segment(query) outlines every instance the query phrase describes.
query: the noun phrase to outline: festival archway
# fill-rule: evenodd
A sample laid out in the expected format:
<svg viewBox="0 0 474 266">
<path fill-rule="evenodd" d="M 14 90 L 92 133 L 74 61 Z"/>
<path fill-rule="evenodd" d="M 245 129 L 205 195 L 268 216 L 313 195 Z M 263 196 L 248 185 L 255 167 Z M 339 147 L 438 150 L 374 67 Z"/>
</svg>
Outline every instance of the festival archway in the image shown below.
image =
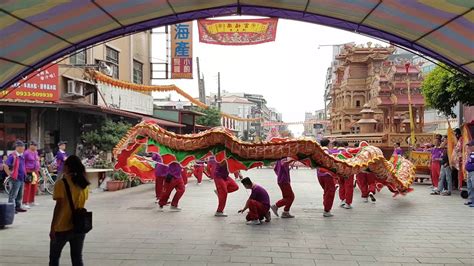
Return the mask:
<svg viewBox="0 0 474 266">
<path fill-rule="evenodd" d="M 111 38 L 169 24 L 197 19 L 238 14 L 277 17 L 314 23 L 360 33 L 383 39 L 419 52 L 448 64 L 469 75 L 474 74 L 474 10 L 472 1 L 422 1 L 342 0 L 275 0 L 271 1 L 243 0 L 209 0 L 205 1 L 177 0 L 158 1 L 154 0 L 100 0 L 84 1 L 80 0 L 62 1 L 7 1 L 0 2 L 0 87 L 4 89 L 22 77 L 41 67 L 74 51 Z"/>
</svg>

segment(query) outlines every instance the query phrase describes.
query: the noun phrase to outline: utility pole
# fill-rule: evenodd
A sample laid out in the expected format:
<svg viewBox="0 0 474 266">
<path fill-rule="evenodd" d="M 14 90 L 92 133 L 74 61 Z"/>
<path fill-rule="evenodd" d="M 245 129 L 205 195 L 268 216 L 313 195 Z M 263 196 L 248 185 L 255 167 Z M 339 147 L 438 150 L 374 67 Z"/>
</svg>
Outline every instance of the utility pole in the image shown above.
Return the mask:
<svg viewBox="0 0 474 266">
<path fill-rule="evenodd" d="M 204 85 L 204 78 L 201 79 L 200 67 L 199 58 L 200 57 L 196 57 L 197 68 L 198 76 L 198 85 L 199 97 L 199 101 L 206 103 L 206 99 Z"/>
<path fill-rule="evenodd" d="M 220 72 L 218 72 L 218 87 L 217 102 L 218 110 L 221 111 L 221 94 L 220 79 Z"/>
</svg>

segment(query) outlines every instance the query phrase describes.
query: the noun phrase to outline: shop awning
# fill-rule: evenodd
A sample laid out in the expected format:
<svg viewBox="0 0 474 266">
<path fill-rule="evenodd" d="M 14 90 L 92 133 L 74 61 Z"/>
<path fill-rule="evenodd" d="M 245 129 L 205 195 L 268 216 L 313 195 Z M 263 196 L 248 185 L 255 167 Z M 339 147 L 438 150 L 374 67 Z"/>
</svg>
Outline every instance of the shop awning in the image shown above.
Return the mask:
<svg viewBox="0 0 474 266">
<path fill-rule="evenodd" d="M 178 128 L 185 127 L 185 125 L 161 119 L 159 119 L 149 116 L 132 112 L 122 110 L 114 108 L 94 105 L 76 102 L 63 101 L 53 102 L 49 102 L 26 100 L 4 99 L 0 99 L 1 106 L 12 106 L 33 107 L 58 108 L 63 109 L 84 110 L 95 113 L 104 113 L 116 115 L 141 120 L 152 121 L 160 126 L 167 127 L 176 127 Z"/>
</svg>

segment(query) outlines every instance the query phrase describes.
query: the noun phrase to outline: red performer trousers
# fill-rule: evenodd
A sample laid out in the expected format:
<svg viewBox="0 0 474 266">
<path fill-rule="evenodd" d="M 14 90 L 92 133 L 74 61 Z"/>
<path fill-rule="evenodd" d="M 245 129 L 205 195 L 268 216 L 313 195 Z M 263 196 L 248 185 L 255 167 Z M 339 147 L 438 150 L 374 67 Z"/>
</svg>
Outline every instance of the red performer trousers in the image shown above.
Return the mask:
<svg viewBox="0 0 474 266">
<path fill-rule="evenodd" d="M 23 203 L 25 204 L 34 203 L 35 195 L 37 190 L 38 184 L 28 183 L 24 183 L 24 184 Z"/>
<path fill-rule="evenodd" d="M 176 192 L 171 202 L 171 206 L 176 207 L 178 206 L 178 203 L 180 199 L 183 195 L 185 191 L 185 185 L 183 179 L 181 178 L 175 179 L 177 178 L 172 178 L 172 179 L 169 183 L 165 182 L 164 186 L 164 190 L 160 198 L 159 205 L 162 206 L 166 205 L 170 196 L 171 193 L 175 188 Z"/>
<path fill-rule="evenodd" d="M 441 166 L 440 161 L 431 161 L 431 181 L 434 188 L 436 188 L 438 185 L 440 174 L 440 170 Z"/>
<path fill-rule="evenodd" d="M 202 181 L 203 174 L 204 170 L 204 167 L 199 167 L 201 166 L 196 167 L 195 165 L 193 173 L 194 175 L 197 179 L 198 183 L 201 183 Z"/>
<path fill-rule="evenodd" d="M 325 176 L 318 176 L 318 180 L 324 192 L 323 195 L 323 201 L 324 211 L 329 213 L 332 208 L 335 196 L 335 190 L 336 192 L 335 183 L 333 176 L 327 175 L 323 175 Z"/>
<path fill-rule="evenodd" d="M 359 188 L 361 191 L 361 197 L 364 198 L 368 198 L 369 193 L 371 193 L 375 194 L 376 192 L 376 179 L 375 174 L 371 173 L 360 173 L 356 175 L 356 183 L 358 184 Z"/>
<path fill-rule="evenodd" d="M 266 206 L 262 203 L 258 201 L 251 199 L 248 200 L 248 205 L 249 211 L 246 217 L 247 222 L 248 221 L 255 220 L 263 220 L 265 216 L 268 212 L 270 208 L 269 206 Z"/>
<path fill-rule="evenodd" d="M 162 193 L 163 193 L 164 181 L 165 177 L 156 177 L 155 182 L 155 191 L 156 199 L 159 200 Z"/>
<path fill-rule="evenodd" d="M 229 177 L 225 180 L 222 178 L 215 178 L 214 181 L 216 188 L 218 196 L 218 205 L 217 212 L 223 212 L 226 205 L 226 202 L 228 193 L 231 193 L 236 191 L 240 188 L 239 187 L 235 181 L 231 178 Z"/>
<path fill-rule="evenodd" d="M 349 178 L 345 178 L 341 176 L 339 178 L 339 196 L 341 201 L 344 200 L 348 205 L 352 204 L 353 197 L 354 183 L 354 176 L 350 176 Z"/>
<path fill-rule="evenodd" d="M 276 206 L 280 208 L 281 207 L 285 206 L 284 211 L 287 212 L 289 211 L 293 202 L 295 198 L 295 196 L 292 190 L 291 184 L 289 183 L 280 183 L 278 184 L 281 190 L 283 198 L 276 203 Z"/>
<path fill-rule="evenodd" d="M 181 172 L 181 176 L 183 180 L 185 186 L 186 184 L 187 186 L 188 180 L 188 179 L 190 175 L 187 170 L 188 169 L 183 168 Z"/>
</svg>

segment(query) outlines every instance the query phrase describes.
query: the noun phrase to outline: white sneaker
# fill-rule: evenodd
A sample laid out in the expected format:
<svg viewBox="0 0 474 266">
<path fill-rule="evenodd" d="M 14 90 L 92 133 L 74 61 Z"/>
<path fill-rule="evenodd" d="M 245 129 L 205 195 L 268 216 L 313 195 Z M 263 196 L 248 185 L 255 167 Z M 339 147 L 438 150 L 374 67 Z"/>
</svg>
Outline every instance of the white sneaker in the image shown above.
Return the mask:
<svg viewBox="0 0 474 266">
<path fill-rule="evenodd" d="M 341 201 L 339 206 L 342 207 L 344 207 L 345 203 L 346 205 L 345 200 L 343 200 Z"/>
<path fill-rule="evenodd" d="M 330 212 L 324 212 L 323 215 L 323 217 L 331 217 L 334 215 Z"/>
<path fill-rule="evenodd" d="M 223 212 L 216 212 L 214 216 L 219 217 L 228 217 L 228 215 Z"/>
<path fill-rule="evenodd" d="M 41 204 L 34 202 L 31 204 L 34 206 L 39 206 Z"/>
<path fill-rule="evenodd" d="M 170 211 L 177 212 L 183 211 L 182 210 L 182 209 L 178 207 L 172 206 L 170 206 Z"/>
<path fill-rule="evenodd" d="M 26 209 L 30 209 L 31 208 L 30 205 L 26 204 L 25 203 L 22 207 Z"/>
<path fill-rule="evenodd" d="M 272 205 L 270 208 L 275 215 L 275 216 L 279 217 L 278 211 L 278 207 L 276 205 Z"/>
<path fill-rule="evenodd" d="M 287 212 L 284 211 L 281 216 L 281 218 L 295 218 L 295 216 L 290 214 L 291 213 Z"/>
<path fill-rule="evenodd" d="M 351 205 L 346 203 L 345 205 L 344 203 L 344 206 L 341 207 L 347 209 L 352 209 L 352 206 Z"/>
<path fill-rule="evenodd" d="M 368 198 L 363 198 L 363 202 L 366 203 L 368 203 Z"/>
<path fill-rule="evenodd" d="M 197 185 L 200 186 L 202 184 L 198 182 Z"/>
<path fill-rule="evenodd" d="M 376 199 L 373 193 L 371 192 L 370 191 L 369 196 L 370 198 L 372 203 L 375 203 L 376 201 Z"/>
<path fill-rule="evenodd" d="M 246 224 L 249 225 L 260 225 L 261 223 L 261 221 L 259 220 L 250 220 L 252 221 L 247 221 Z"/>
</svg>

